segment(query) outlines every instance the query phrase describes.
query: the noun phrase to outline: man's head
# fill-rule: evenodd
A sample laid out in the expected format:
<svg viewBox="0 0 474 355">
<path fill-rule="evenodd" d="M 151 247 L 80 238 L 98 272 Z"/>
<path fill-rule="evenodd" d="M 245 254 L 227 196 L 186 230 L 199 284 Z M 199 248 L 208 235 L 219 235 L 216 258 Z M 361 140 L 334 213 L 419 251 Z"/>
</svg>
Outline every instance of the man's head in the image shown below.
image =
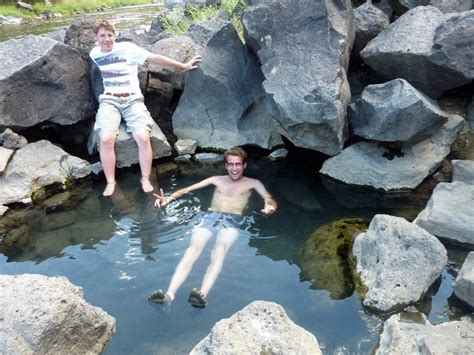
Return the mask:
<svg viewBox="0 0 474 355">
<path fill-rule="evenodd" d="M 107 20 L 101 20 L 96 22 L 93 28 L 94 35 L 95 39 L 99 44 L 101 48 L 102 52 L 108 52 L 112 50 L 115 42 L 116 33 L 115 26 Z"/>
<path fill-rule="evenodd" d="M 225 166 L 229 176 L 233 180 L 239 180 L 243 175 L 244 171 L 246 167 L 247 154 L 242 148 L 238 147 L 233 147 L 229 149 L 224 153 Z"/>
</svg>

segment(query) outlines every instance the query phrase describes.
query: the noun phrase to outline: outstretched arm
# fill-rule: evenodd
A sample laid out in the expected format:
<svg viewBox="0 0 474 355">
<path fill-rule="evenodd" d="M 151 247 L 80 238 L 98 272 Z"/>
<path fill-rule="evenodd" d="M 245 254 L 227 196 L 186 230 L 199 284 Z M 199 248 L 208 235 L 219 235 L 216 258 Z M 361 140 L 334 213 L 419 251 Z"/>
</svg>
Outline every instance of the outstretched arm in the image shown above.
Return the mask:
<svg viewBox="0 0 474 355">
<path fill-rule="evenodd" d="M 167 67 L 172 67 L 186 71 L 196 69 L 201 61 L 201 56 L 194 56 L 192 59 L 185 63 L 182 63 L 171 58 L 162 55 L 156 54 L 151 54 L 147 57 L 147 61 L 161 65 Z"/>
<path fill-rule="evenodd" d="M 211 177 L 197 183 L 176 191 L 169 196 L 165 196 L 163 189 L 160 188 L 160 194 L 153 194 L 157 198 L 154 205 L 156 207 L 163 207 L 171 201 L 179 198 L 189 192 L 206 187 L 212 184 L 215 184 L 216 177 Z"/>
<path fill-rule="evenodd" d="M 263 213 L 267 215 L 271 215 L 272 214 L 277 210 L 278 206 L 278 204 L 268 192 L 264 186 L 259 180 L 255 180 L 255 184 L 254 188 L 264 200 L 264 208 L 260 211 Z"/>
</svg>

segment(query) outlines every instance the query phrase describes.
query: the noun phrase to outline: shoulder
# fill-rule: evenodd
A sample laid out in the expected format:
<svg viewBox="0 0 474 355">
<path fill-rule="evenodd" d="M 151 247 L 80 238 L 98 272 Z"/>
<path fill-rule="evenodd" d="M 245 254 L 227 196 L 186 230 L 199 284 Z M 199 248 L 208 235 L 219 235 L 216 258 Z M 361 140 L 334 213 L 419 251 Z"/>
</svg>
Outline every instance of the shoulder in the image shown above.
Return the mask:
<svg viewBox="0 0 474 355">
<path fill-rule="evenodd" d="M 97 57 L 100 53 L 100 46 L 96 46 L 92 48 L 89 54 L 91 58 L 93 58 Z"/>
</svg>

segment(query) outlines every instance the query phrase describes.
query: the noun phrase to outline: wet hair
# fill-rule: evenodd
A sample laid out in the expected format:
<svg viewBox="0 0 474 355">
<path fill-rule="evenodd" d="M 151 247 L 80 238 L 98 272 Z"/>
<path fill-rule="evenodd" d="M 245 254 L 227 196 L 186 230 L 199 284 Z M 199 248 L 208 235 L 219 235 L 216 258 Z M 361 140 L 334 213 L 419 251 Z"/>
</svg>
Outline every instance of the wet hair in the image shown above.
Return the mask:
<svg viewBox="0 0 474 355">
<path fill-rule="evenodd" d="M 103 28 L 116 34 L 116 30 L 115 27 L 110 21 L 106 20 L 100 20 L 96 22 L 93 27 L 93 33 L 97 35 L 100 29 Z"/>
<path fill-rule="evenodd" d="M 240 147 L 237 146 L 227 149 L 224 154 L 224 159 L 227 164 L 227 157 L 231 155 L 233 156 L 237 156 L 241 158 L 243 163 L 245 163 L 247 159 L 247 153 Z"/>
</svg>

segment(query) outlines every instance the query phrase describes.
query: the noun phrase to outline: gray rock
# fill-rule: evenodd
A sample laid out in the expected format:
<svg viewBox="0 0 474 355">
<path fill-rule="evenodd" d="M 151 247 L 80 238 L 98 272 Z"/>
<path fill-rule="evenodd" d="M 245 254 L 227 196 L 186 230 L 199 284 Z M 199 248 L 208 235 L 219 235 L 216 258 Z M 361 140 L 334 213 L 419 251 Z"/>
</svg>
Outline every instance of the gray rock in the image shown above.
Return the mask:
<svg viewBox="0 0 474 355">
<path fill-rule="evenodd" d="M 173 159 L 177 163 L 191 163 L 191 156 L 190 154 L 186 154 L 186 155 L 179 156 Z"/>
<path fill-rule="evenodd" d="M 48 121 L 64 125 L 70 125 L 93 115 L 93 100 L 90 89 L 88 68 L 78 52 L 70 47 L 51 39 L 38 36 L 27 36 L 20 39 L 13 39 L 0 43 L 0 52 L 9 53 L 4 59 L 0 68 L 0 126 L 7 126 L 30 127 L 44 121 Z"/>
<path fill-rule="evenodd" d="M 100 308 L 92 306 L 84 300 L 82 288 L 73 285 L 64 277 L 48 277 L 41 275 L 24 274 L 19 276 L 7 275 L 0 275 L 0 307 L 2 311 L 2 321 L 3 325 L 0 329 L 0 352 L 7 354 L 44 354 L 49 353 L 62 354 L 99 354 L 105 350 L 115 331 L 115 319 Z"/>
<path fill-rule="evenodd" d="M 329 155 L 334 155 L 340 152 L 346 139 L 346 109 L 350 99 L 350 91 L 346 76 L 350 53 L 355 34 L 352 7 L 350 0 L 336 1 L 331 0 L 299 1 L 285 1 L 263 0 L 245 10 L 243 15 L 244 35 L 246 42 L 259 59 L 265 80 L 263 84 L 267 97 L 271 113 L 280 124 L 280 132 L 297 146 L 316 150 Z"/>
<path fill-rule="evenodd" d="M 5 148 L 15 150 L 19 149 L 27 145 L 29 143 L 28 142 L 25 137 L 22 136 L 12 131 L 12 130 L 8 128 L 4 130 L 4 131 L 0 136 L 0 144 Z"/>
<path fill-rule="evenodd" d="M 381 10 L 387 15 L 389 19 L 392 18 L 393 13 L 393 9 L 391 5 L 390 4 L 390 0 L 382 0 L 379 2 L 375 3 L 375 6 Z"/>
<path fill-rule="evenodd" d="M 452 181 L 459 181 L 468 184 L 474 185 L 474 160 L 453 160 L 451 161 L 453 168 L 453 172 Z"/>
<path fill-rule="evenodd" d="M 454 0 L 456 1 L 450 0 L 391 0 L 394 1 L 398 1 L 400 5 L 401 5 L 406 9 L 412 9 L 418 6 L 429 5 L 437 8 L 444 13 L 461 12 L 471 10 L 473 5 L 472 0 Z"/>
<path fill-rule="evenodd" d="M 77 50 L 81 55 L 83 59 L 87 60 L 89 56 L 90 51 L 95 45 L 95 40 L 93 31 L 93 27 L 95 22 L 93 19 L 84 17 L 84 18 L 75 19 L 67 29 L 65 35 L 63 43 Z"/>
<path fill-rule="evenodd" d="M 275 126 L 276 125 L 265 104 L 265 94 L 261 85 L 263 78 L 256 59 L 248 49 L 241 42 L 235 29 L 230 22 L 223 24 L 206 46 L 202 53 L 202 62 L 197 69 L 190 72 L 178 106 L 173 116 L 173 131 L 178 138 L 197 140 L 199 146 L 226 149 L 232 146 L 247 144 L 252 144 L 268 149 L 282 143 L 280 135 Z"/>
<path fill-rule="evenodd" d="M 52 213 L 47 214 L 42 218 L 38 222 L 37 226 L 40 230 L 44 232 L 46 231 L 50 231 L 62 228 L 75 223 L 76 219 L 76 212 L 72 210 L 70 211 L 63 211 Z"/>
<path fill-rule="evenodd" d="M 214 325 L 209 335 L 202 340 L 191 350 L 190 354 L 194 355 L 206 353 L 210 354 L 322 354 L 316 338 L 310 333 L 293 322 L 287 315 L 282 306 L 272 302 L 254 301 L 229 318 L 221 320 Z"/>
<path fill-rule="evenodd" d="M 175 37 L 159 40 L 150 48 L 151 52 L 160 54 L 166 56 L 183 63 L 188 61 L 197 54 L 198 48 L 191 38 L 184 36 Z M 164 67 L 155 63 L 150 63 L 148 67 L 148 71 L 153 76 L 164 82 L 168 82 L 172 84 L 174 88 L 183 90 L 186 72 L 181 71 L 174 68 Z"/>
<path fill-rule="evenodd" d="M 0 205 L 0 216 L 2 216 L 10 209 L 7 206 Z"/>
<path fill-rule="evenodd" d="M 197 147 L 197 141 L 189 139 L 178 139 L 174 146 L 178 154 L 179 155 L 194 154 Z"/>
<path fill-rule="evenodd" d="M 281 148 L 274 151 L 269 155 L 269 159 L 272 161 L 276 161 L 285 159 L 286 158 L 288 154 L 288 150 L 285 148 Z"/>
<path fill-rule="evenodd" d="M 358 7 L 354 10 L 354 16 L 356 33 L 352 52 L 352 56 L 356 55 L 358 57 L 360 51 L 366 46 L 368 42 L 374 38 L 384 29 L 389 26 L 390 22 L 389 18 L 386 13 L 374 5 L 369 0 L 362 5 Z"/>
<path fill-rule="evenodd" d="M 474 252 L 470 252 L 467 257 L 463 264 L 453 285 L 453 290 L 455 295 L 466 303 L 472 308 L 474 308 Z"/>
<path fill-rule="evenodd" d="M 49 33 L 42 35 L 43 36 L 57 41 L 63 43 L 66 35 L 67 27 L 61 27 Z"/>
<path fill-rule="evenodd" d="M 402 218 L 385 215 L 375 215 L 372 220 L 367 231 L 357 236 L 353 246 L 353 254 L 356 259 L 356 271 L 367 291 L 364 296 L 363 302 L 364 306 L 385 312 L 403 308 L 407 305 L 418 301 L 441 274 L 447 263 L 447 251 L 438 239 L 415 224 L 409 222 Z"/>
<path fill-rule="evenodd" d="M 205 20 L 201 21 L 193 22 L 188 30 L 187 35 L 199 46 L 204 48 L 209 40 L 210 40 L 219 29 L 222 24 L 223 23 L 216 20 Z"/>
<path fill-rule="evenodd" d="M 42 140 L 37 142 L 31 143 L 21 149 L 17 150 L 4 173 L 0 178 L 0 205 L 18 202 L 30 203 L 32 194 L 45 187 L 55 184 L 64 187 L 72 180 L 82 178 L 90 174 L 90 164 L 86 161 L 70 155 L 58 147 L 45 140 Z"/>
<path fill-rule="evenodd" d="M 390 317 L 384 324 L 383 332 L 380 337 L 379 346 L 375 354 L 380 355 L 403 354 L 429 354 L 433 355 L 454 354 L 468 354 L 472 353 L 472 339 L 474 336 L 472 321 L 467 317 L 463 318 L 459 321 L 451 321 L 433 325 L 426 318 L 424 314 L 420 313 L 412 313 L 405 312 L 400 314 L 396 314 Z"/>
<path fill-rule="evenodd" d="M 450 151 L 450 147 L 465 123 L 461 116 L 452 115 L 444 126 L 432 137 L 415 144 L 404 145 L 400 148 L 389 148 L 374 142 L 359 142 L 348 147 L 340 154 L 325 161 L 321 169 L 320 173 L 347 184 L 361 186 L 368 186 L 387 191 L 416 188 L 425 178 L 435 172 Z"/>
<path fill-rule="evenodd" d="M 165 0 L 164 3 L 165 8 L 169 10 L 171 10 L 175 8 L 184 8 L 185 4 L 186 4 L 187 0 Z"/>
<path fill-rule="evenodd" d="M 209 153 L 199 153 L 194 156 L 196 160 L 200 163 L 206 164 L 210 164 L 219 163 L 224 161 L 224 156 L 223 154 Z"/>
<path fill-rule="evenodd" d="M 360 98 L 350 106 L 348 113 L 352 133 L 366 139 L 389 142 L 416 142 L 427 138 L 434 134 L 448 119 L 449 115 L 441 110 L 435 102 L 412 86 L 405 79 L 394 79 L 394 80 L 381 84 L 367 86 L 362 93 Z"/>
<path fill-rule="evenodd" d="M 474 131 L 474 96 L 473 99 L 468 107 L 468 110 L 466 120 L 468 123 L 471 131 Z"/>
<path fill-rule="evenodd" d="M 126 131 L 126 126 L 122 123 L 119 128 L 115 143 L 116 163 L 116 167 L 119 168 L 128 167 L 134 164 L 138 163 L 138 148 L 132 135 Z M 171 147 L 158 125 L 154 122 L 151 133 L 151 142 L 153 154 L 153 158 L 156 159 L 169 156 L 171 155 Z M 92 129 L 92 130 L 89 136 L 88 147 L 89 154 L 92 154 L 98 150 L 100 142 L 98 132 Z"/>
<path fill-rule="evenodd" d="M 23 21 L 20 17 L 10 16 L 6 16 L 0 15 L 0 25 L 19 25 L 23 23 Z"/>
<path fill-rule="evenodd" d="M 17 1 L 16 4 L 16 8 L 21 9 L 27 10 L 29 11 L 33 11 L 33 7 L 32 5 L 25 2 L 19 1 Z"/>
<path fill-rule="evenodd" d="M 360 54 L 364 61 L 378 73 L 388 79 L 403 78 L 425 93 L 434 98 L 439 96 L 446 90 L 469 83 L 472 79 L 472 73 L 467 68 L 472 61 L 468 54 L 474 40 L 469 32 L 472 26 L 465 28 L 472 20 L 471 12 L 467 12 L 452 19 L 445 17 L 438 9 L 428 6 L 419 6 L 407 12 L 383 31 L 364 48 Z M 461 50 L 455 50 L 456 46 L 461 46 Z M 450 39 L 454 43 L 449 43 Z"/>
<path fill-rule="evenodd" d="M 458 181 L 450 183 L 441 183 L 437 185 L 425 209 L 421 211 L 414 221 L 415 223 L 434 235 L 455 244 L 474 246 L 474 185 L 469 185 Z"/>
<path fill-rule="evenodd" d="M 0 174 L 1 176 L 4 172 L 14 152 L 14 150 L 9 149 L 2 147 L 0 147 Z"/>
</svg>

